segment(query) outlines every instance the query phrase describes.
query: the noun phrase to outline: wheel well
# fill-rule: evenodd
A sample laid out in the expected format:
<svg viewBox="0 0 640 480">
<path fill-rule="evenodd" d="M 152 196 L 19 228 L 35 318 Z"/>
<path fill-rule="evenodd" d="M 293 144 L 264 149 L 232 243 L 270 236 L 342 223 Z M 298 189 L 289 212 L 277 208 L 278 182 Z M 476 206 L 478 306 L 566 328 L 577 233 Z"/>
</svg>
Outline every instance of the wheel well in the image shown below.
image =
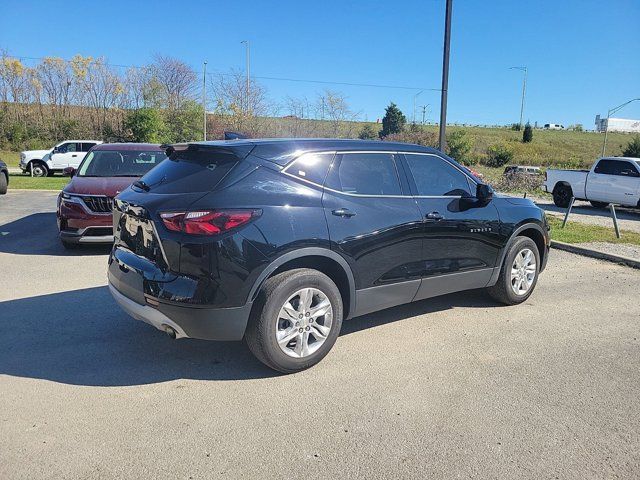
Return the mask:
<svg viewBox="0 0 640 480">
<path fill-rule="evenodd" d="M 286 271 L 299 268 L 307 268 L 317 270 L 325 274 L 335 283 L 339 290 L 342 298 L 343 308 L 343 318 L 348 318 L 349 315 L 351 295 L 349 281 L 346 273 L 340 264 L 330 258 L 318 255 L 311 255 L 293 259 L 278 267 L 269 277 L 273 276 Z"/>
<path fill-rule="evenodd" d="M 562 181 L 556 183 L 553 189 L 553 193 L 554 192 L 560 187 L 568 187 L 573 194 L 571 185 L 568 182 Z"/>
<path fill-rule="evenodd" d="M 538 230 L 534 228 L 528 228 L 518 233 L 518 236 L 524 236 L 530 238 L 535 242 L 539 252 L 541 263 L 544 259 L 544 255 L 546 254 L 546 249 L 545 240 L 543 234 Z"/>
</svg>

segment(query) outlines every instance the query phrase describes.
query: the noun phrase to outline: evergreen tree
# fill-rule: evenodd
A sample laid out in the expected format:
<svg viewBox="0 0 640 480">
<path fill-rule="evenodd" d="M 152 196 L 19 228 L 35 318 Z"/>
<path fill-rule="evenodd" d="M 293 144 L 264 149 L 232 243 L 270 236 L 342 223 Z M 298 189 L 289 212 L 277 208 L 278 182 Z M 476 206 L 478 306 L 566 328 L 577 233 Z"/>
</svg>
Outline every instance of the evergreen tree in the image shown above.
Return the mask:
<svg viewBox="0 0 640 480">
<path fill-rule="evenodd" d="M 523 133 L 523 137 L 522 139 L 523 143 L 528 143 L 532 141 L 533 137 L 533 130 L 529 122 L 526 123 Z"/>
<path fill-rule="evenodd" d="M 396 105 L 392 101 L 386 109 L 385 115 L 382 120 L 383 127 L 379 134 L 381 138 L 385 137 L 392 134 L 400 133 L 403 129 L 406 123 L 406 117 Z"/>
</svg>

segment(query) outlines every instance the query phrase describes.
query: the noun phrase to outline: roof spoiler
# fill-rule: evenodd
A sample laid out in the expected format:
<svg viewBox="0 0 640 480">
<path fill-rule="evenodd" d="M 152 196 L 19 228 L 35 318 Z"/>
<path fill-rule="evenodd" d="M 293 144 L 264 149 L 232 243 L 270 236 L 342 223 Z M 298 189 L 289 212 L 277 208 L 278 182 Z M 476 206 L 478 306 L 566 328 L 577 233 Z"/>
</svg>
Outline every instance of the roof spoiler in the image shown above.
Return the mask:
<svg viewBox="0 0 640 480">
<path fill-rule="evenodd" d="M 241 133 L 228 131 L 224 131 L 224 140 L 229 140 L 246 139 L 249 137 Z"/>
</svg>

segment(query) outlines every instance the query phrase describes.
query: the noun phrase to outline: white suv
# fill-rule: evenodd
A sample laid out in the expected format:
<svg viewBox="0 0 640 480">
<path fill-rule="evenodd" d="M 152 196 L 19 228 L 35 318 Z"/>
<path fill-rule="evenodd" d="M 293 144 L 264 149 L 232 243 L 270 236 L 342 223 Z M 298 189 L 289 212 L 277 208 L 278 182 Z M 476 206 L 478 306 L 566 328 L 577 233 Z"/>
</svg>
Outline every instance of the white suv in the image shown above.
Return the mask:
<svg viewBox="0 0 640 480">
<path fill-rule="evenodd" d="M 87 152 L 94 146 L 103 142 L 95 140 L 68 140 L 59 143 L 52 150 L 34 150 L 21 152 L 20 157 L 20 167 L 24 173 L 31 172 L 33 176 L 47 176 L 57 172 L 62 172 L 63 168 L 70 167 L 77 168 Z"/>
</svg>

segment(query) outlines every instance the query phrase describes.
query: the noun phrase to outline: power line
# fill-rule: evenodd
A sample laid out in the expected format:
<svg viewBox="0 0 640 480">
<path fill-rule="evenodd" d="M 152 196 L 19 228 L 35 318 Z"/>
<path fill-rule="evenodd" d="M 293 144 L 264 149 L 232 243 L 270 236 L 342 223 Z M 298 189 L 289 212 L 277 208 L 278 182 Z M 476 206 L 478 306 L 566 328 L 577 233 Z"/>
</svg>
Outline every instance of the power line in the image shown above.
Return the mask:
<svg viewBox="0 0 640 480">
<path fill-rule="evenodd" d="M 252 76 L 256 79 L 274 81 L 283 81 L 301 83 L 306 83 L 330 85 L 361 87 L 393 89 L 409 90 L 442 91 L 438 88 L 415 87 L 402 85 L 394 85 L 376 84 L 349 82 L 332 81 L 315 79 L 306 79 L 283 77 L 261 76 Z M 193 71 L 197 74 L 205 74 L 210 77 L 217 76 L 230 76 L 234 74 L 219 71 L 208 73 L 200 71 Z M 106 63 L 104 64 L 112 67 L 123 68 L 144 69 L 149 67 Z M 21 60 L 31 60 L 42 61 L 46 57 L 12 56 Z M 62 59 L 68 61 L 68 59 Z"/>
</svg>

